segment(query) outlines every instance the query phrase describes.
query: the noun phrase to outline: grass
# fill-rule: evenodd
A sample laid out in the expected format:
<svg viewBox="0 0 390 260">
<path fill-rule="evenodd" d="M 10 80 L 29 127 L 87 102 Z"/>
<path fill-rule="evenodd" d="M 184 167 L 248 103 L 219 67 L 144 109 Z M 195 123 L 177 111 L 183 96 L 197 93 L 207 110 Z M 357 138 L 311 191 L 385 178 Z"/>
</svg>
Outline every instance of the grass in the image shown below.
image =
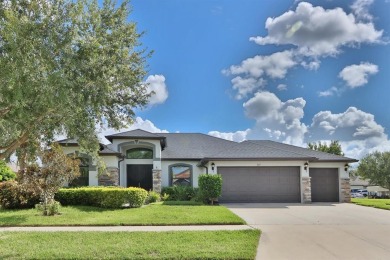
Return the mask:
<svg viewBox="0 0 390 260">
<path fill-rule="evenodd" d="M 360 198 L 362 199 L 356 198 L 352 198 L 351 201 L 353 203 L 364 206 L 373 207 L 377 208 L 382 209 L 390 210 L 390 199 L 374 199 Z"/>
<path fill-rule="evenodd" d="M 222 206 L 173 205 L 164 205 L 161 203 L 157 203 L 140 208 L 111 210 L 93 207 L 83 206 L 74 206 L 62 207 L 60 211 L 61 215 L 48 217 L 42 216 L 35 209 L 19 210 L 0 210 L 0 226 L 99 226 L 138 225 L 190 225 L 245 224 L 245 222 L 226 208 Z"/>
<path fill-rule="evenodd" d="M 260 235 L 260 230 L 242 230 L 238 231 L 191 231 L 169 232 L 0 232 L 0 259 L 254 259 Z"/>
</svg>

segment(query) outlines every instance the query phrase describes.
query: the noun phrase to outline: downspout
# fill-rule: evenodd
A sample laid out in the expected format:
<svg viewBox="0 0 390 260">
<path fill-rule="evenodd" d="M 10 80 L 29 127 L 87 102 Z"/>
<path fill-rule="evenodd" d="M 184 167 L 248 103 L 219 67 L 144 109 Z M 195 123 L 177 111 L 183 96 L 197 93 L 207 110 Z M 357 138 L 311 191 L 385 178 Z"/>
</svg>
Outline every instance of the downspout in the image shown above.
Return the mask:
<svg viewBox="0 0 390 260">
<path fill-rule="evenodd" d="M 208 174 L 208 167 L 203 165 L 201 166 L 204 167 L 206 170 L 206 174 Z"/>
<path fill-rule="evenodd" d="M 121 175 L 120 167 L 120 163 L 125 160 L 125 156 L 121 154 L 121 155 L 117 157 L 121 160 L 118 160 L 118 174 L 119 172 L 118 176 L 119 180 L 118 181 L 119 186 L 121 186 L 120 179 L 120 173 Z"/>
</svg>

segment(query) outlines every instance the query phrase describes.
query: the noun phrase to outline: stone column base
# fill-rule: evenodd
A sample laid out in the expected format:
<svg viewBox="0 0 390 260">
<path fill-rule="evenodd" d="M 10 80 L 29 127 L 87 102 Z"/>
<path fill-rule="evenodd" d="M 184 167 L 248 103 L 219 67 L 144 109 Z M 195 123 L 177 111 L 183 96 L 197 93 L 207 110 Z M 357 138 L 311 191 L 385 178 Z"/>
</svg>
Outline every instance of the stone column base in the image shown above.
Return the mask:
<svg viewBox="0 0 390 260">
<path fill-rule="evenodd" d="M 162 188 L 161 185 L 161 170 L 155 169 L 153 169 L 153 191 L 158 192 L 156 193 L 161 193 Z"/>
<path fill-rule="evenodd" d="M 311 195 L 311 177 L 303 177 L 301 178 L 302 186 L 302 203 L 310 203 L 312 202 Z"/>
<path fill-rule="evenodd" d="M 101 186 L 118 186 L 119 184 L 119 172 L 117 167 L 107 167 L 106 172 L 98 176 L 98 185 Z"/>
<path fill-rule="evenodd" d="M 341 191 L 340 196 L 340 202 L 348 203 L 351 202 L 350 185 L 350 178 L 344 178 L 340 179 L 340 185 Z"/>
</svg>

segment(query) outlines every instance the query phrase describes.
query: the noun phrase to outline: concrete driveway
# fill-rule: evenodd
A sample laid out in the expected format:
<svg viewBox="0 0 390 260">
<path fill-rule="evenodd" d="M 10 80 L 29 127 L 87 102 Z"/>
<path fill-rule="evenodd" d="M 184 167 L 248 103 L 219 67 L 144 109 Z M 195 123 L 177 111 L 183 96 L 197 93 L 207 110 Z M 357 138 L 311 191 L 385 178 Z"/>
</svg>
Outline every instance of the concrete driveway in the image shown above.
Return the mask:
<svg viewBox="0 0 390 260">
<path fill-rule="evenodd" d="M 229 209 L 242 218 L 251 226 L 261 229 L 262 233 L 256 259 L 374 259 L 390 259 L 390 211 L 383 210 L 349 204 L 314 203 L 309 205 L 301 204 L 262 204 L 253 203 L 249 204 L 225 204 Z"/>
</svg>

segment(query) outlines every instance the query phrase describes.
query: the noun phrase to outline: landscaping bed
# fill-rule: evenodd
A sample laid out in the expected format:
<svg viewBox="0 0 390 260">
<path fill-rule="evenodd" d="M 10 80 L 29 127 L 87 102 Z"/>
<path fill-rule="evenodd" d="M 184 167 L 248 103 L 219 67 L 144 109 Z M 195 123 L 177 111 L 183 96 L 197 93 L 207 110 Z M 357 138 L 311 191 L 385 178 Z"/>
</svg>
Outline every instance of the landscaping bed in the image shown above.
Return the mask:
<svg viewBox="0 0 390 260">
<path fill-rule="evenodd" d="M 156 203 L 141 208 L 123 209 L 106 209 L 88 206 L 72 206 L 62 207 L 60 211 L 61 215 L 47 217 L 43 216 L 35 209 L 13 210 L 0 210 L 0 226 L 99 226 L 140 225 L 217 225 L 246 224 L 243 220 L 223 206 L 177 205 L 164 205 L 161 203 Z"/>
<path fill-rule="evenodd" d="M 351 201 L 353 203 L 364 206 L 373 207 L 383 209 L 390 210 L 390 199 L 378 199 L 356 198 L 352 198 Z"/>
</svg>

